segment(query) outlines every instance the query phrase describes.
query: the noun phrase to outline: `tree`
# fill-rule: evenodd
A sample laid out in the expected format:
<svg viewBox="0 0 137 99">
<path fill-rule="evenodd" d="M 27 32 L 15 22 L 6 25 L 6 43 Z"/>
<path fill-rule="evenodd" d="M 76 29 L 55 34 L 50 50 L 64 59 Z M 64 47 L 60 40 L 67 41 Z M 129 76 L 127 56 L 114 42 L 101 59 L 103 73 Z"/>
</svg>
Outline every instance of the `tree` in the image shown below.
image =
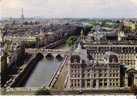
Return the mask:
<svg viewBox="0 0 137 99">
<path fill-rule="evenodd" d="M 77 39 L 77 37 L 75 36 L 71 36 L 67 39 L 66 43 L 69 47 L 70 46 L 74 45 Z"/>
</svg>

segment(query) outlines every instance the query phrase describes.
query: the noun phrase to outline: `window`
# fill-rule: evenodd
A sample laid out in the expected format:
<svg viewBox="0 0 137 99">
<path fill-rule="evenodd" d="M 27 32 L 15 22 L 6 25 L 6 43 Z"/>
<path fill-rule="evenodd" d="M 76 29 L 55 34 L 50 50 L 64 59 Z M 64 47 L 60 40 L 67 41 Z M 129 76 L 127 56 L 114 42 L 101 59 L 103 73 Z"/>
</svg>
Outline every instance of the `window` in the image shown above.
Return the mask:
<svg viewBox="0 0 137 99">
<path fill-rule="evenodd" d="M 96 74 L 94 72 L 94 77 L 96 77 Z"/>
<path fill-rule="evenodd" d="M 88 72 L 87 77 L 90 77 L 90 73 L 89 74 Z"/>
<path fill-rule="evenodd" d="M 107 83 L 105 81 L 104 86 L 107 86 Z"/>
<path fill-rule="evenodd" d="M 88 78 L 87 83 L 87 87 L 90 87 L 90 80 Z"/>
<path fill-rule="evenodd" d="M 73 87 L 73 83 L 71 83 L 71 87 Z"/>
<path fill-rule="evenodd" d="M 73 70 L 71 70 L 71 73 L 73 73 Z"/>
<path fill-rule="evenodd" d="M 113 74 L 110 74 L 110 78 L 112 75 Z"/>
<path fill-rule="evenodd" d="M 71 77 L 75 77 L 73 73 L 71 76 Z"/>
<path fill-rule="evenodd" d="M 96 80 L 93 80 L 93 88 L 97 87 L 96 86 Z"/>
<path fill-rule="evenodd" d="M 99 77 L 103 76 L 101 75 L 103 74 L 99 73 Z"/>
<path fill-rule="evenodd" d="M 104 86 L 107 86 L 107 79 L 104 79 Z"/>
<path fill-rule="evenodd" d="M 99 82 L 99 87 L 102 87 L 102 82 Z"/>
<path fill-rule="evenodd" d="M 78 88 L 80 86 L 79 82 L 78 84 Z"/>
<path fill-rule="evenodd" d="M 79 73 L 78 76 L 79 77 L 80 77 Z"/>
<path fill-rule="evenodd" d="M 87 72 L 90 72 L 90 69 L 87 69 Z"/>
<path fill-rule="evenodd" d="M 112 83 L 110 83 L 110 86 L 112 86 Z"/>
<path fill-rule="evenodd" d="M 76 81 L 75 83 L 75 88 L 76 86 Z"/>
<path fill-rule="evenodd" d="M 107 74 L 105 72 L 104 76 L 105 78 Z"/>
<path fill-rule="evenodd" d="M 118 86 L 118 83 L 116 83 L 116 86 Z"/>
<path fill-rule="evenodd" d="M 85 74 L 82 74 L 82 77 L 85 77 Z"/>
<path fill-rule="evenodd" d="M 86 81 L 82 80 L 82 85 L 83 89 L 85 86 L 85 82 Z"/>
<path fill-rule="evenodd" d="M 71 80 L 71 87 L 73 87 L 73 80 Z"/>
<path fill-rule="evenodd" d="M 102 85 L 102 79 L 100 79 L 99 82 L 99 87 L 102 87 L 103 83 Z"/>
</svg>

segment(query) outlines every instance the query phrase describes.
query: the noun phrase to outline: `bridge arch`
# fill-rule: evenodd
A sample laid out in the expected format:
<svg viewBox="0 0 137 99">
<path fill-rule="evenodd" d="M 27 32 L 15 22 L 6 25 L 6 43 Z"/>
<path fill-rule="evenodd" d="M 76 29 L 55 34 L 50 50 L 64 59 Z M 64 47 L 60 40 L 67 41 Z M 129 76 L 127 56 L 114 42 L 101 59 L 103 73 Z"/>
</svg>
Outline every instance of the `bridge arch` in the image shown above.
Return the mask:
<svg viewBox="0 0 137 99">
<path fill-rule="evenodd" d="M 54 57 L 52 53 L 47 53 L 45 56 L 46 59 L 53 59 Z"/>
<path fill-rule="evenodd" d="M 63 60 L 64 56 L 65 55 L 57 54 L 56 57 L 57 60 Z"/>
</svg>

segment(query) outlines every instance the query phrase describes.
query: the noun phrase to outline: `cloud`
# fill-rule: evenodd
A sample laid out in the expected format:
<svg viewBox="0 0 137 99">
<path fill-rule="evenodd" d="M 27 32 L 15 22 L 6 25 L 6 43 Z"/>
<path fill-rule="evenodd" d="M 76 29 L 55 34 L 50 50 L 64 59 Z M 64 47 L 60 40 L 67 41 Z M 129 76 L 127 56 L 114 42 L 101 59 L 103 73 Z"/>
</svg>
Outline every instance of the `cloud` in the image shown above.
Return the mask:
<svg viewBox="0 0 137 99">
<path fill-rule="evenodd" d="M 136 14 L 137 8 L 137 0 L 2 0 L 0 5 L 2 6 L 2 16 L 13 16 L 20 17 L 21 12 L 21 8 L 24 8 L 24 12 L 25 16 L 29 17 L 33 16 L 52 17 L 132 17 L 137 16 L 137 12 Z"/>
<path fill-rule="evenodd" d="M 137 0 L 129 0 L 132 2 L 137 6 Z"/>
</svg>

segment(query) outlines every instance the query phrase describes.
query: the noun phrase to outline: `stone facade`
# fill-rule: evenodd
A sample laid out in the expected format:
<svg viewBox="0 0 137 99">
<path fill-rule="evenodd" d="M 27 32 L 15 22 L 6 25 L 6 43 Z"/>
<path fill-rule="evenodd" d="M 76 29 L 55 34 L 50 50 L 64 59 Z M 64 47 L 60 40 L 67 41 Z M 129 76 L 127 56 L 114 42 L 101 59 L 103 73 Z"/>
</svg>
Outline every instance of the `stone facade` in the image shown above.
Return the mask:
<svg viewBox="0 0 137 99">
<path fill-rule="evenodd" d="M 99 60 L 103 59 L 105 53 L 109 51 L 112 52 L 116 53 L 118 57 L 118 60 L 120 64 L 127 65 L 131 68 L 132 68 L 136 69 L 137 67 L 137 45 L 92 45 L 92 47 L 88 48 L 88 52 L 90 56 L 90 54 L 94 56 L 92 57 L 95 57 L 96 60 L 101 61 Z"/>
<path fill-rule="evenodd" d="M 129 80 L 132 79 L 129 77 L 129 73 L 127 71 L 131 68 L 126 67 L 125 62 L 128 61 L 130 65 L 134 67 L 136 59 L 134 59 L 136 54 L 136 50 L 135 49 L 131 49 L 133 53 L 129 53 L 123 52 L 120 54 L 114 53 L 115 51 L 112 50 L 118 50 L 120 49 L 121 50 L 116 52 L 119 52 L 125 49 L 123 48 L 119 48 L 113 47 L 115 48 L 109 47 L 101 48 L 97 47 L 93 47 L 90 49 L 83 49 L 77 48 L 76 50 L 70 58 L 69 65 L 69 71 L 68 75 L 69 81 L 68 79 L 68 84 L 67 88 L 73 90 L 80 90 L 103 89 L 116 89 L 125 88 L 130 86 L 134 84 L 136 84 L 136 74 L 134 71 L 133 75 L 135 75 L 131 82 L 131 84 L 129 84 Z M 128 55 L 131 57 L 133 57 L 133 63 L 129 61 L 131 58 L 128 60 L 126 55 Z M 114 52 L 110 52 L 110 51 L 112 51 Z M 111 50 L 109 50 L 110 48 Z"/>
</svg>

